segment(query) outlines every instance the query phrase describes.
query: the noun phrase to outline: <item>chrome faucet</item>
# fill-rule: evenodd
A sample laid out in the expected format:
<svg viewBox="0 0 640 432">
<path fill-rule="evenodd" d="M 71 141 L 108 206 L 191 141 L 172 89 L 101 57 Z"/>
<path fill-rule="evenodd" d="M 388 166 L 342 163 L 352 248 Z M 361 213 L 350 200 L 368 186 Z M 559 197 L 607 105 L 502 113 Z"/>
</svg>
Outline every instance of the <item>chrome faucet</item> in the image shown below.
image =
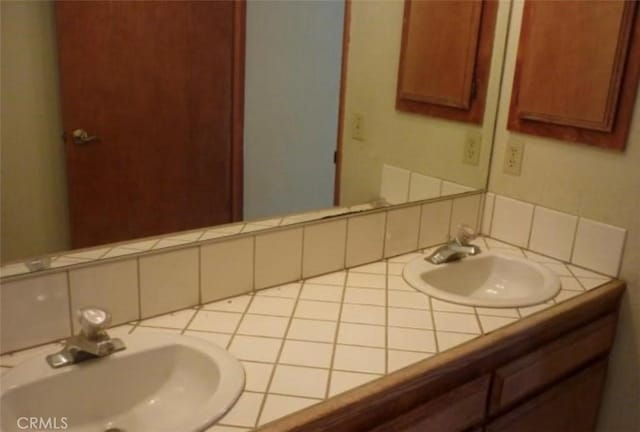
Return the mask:
<svg viewBox="0 0 640 432">
<path fill-rule="evenodd" d="M 477 246 L 469 243 L 476 238 L 477 234 L 473 229 L 466 225 L 459 225 L 457 228 L 457 232 L 453 240 L 446 244 L 440 247 L 429 256 L 424 259 L 436 265 L 459 260 L 470 255 L 472 256 L 481 253 L 481 249 Z"/>
<path fill-rule="evenodd" d="M 126 348 L 122 340 L 110 337 L 105 330 L 109 325 L 111 321 L 111 315 L 108 311 L 95 307 L 88 307 L 78 310 L 77 314 L 81 329 L 77 335 L 72 337 L 67 340 L 63 349 L 60 352 L 46 356 L 47 363 L 53 368 L 57 368 L 77 363 L 94 358 L 103 357 Z"/>
</svg>

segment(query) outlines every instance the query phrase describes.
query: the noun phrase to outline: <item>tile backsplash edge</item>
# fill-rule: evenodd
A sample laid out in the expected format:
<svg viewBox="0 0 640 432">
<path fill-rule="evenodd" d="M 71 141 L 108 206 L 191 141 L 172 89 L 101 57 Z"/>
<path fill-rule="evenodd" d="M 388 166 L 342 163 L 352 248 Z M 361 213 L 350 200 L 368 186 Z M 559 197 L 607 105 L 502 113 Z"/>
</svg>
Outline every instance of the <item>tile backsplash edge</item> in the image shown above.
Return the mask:
<svg viewBox="0 0 640 432">
<path fill-rule="evenodd" d="M 481 225 L 481 233 L 501 241 L 517 246 L 612 277 L 618 277 L 621 265 L 626 237 L 626 229 L 610 225 L 584 217 L 550 209 L 540 205 L 519 200 L 487 191 L 484 197 Z M 519 214 L 529 215 L 530 219 L 524 220 L 513 216 Z"/>
<path fill-rule="evenodd" d="M 54 335 L 49 332 L 38 333 L 38 328 L 51 327 L 49 321 L 56 320 L 59 328 L 73 329 L 71 305 L 81 306 L 74 302 L 74 293 L 83 292 L 83 296 L 93 298 L 92 304 L 107 306 L 115 317 L 113 325 L 147 318 L 205 302 L 203 273 L 208 270 L 206 303 L 269 287 L 299 280 L 302 273 L 301 264 L 304 260 L 303 250 L 325 249 L 327 245 L 322 236 L 306 236 L 307 231 L 336 225 L 337 231 L 327 237 L 341 245 L 333 252 L 350 256 L 351 266 L 343 259 L 335 260 L 325 259 L 324 254 L 315 254 L 314 260 L 318 260 L 315 274 L 304 274 L 304 279 L 432 246 L 414 240 L 429 222 L 422 217 L 423 208 L 449 202 L 452 208 L 454 202 L 467 203 L 460 208 L 475 206 L 466 217 L 472 226 L 479 226 L 482 200 L 477 198 L 484 192 L 479 191 L 445 199 L 407 204 L 372 212 L 350 214 L 345 216 L 313 221 L 275 229 L 158 250 L 99 260 L 76 266 L 4 278 L 0 283 L 1 333 L 0 353 L 10 352 L 68 337 L 69 333 L 65 330 Z M 49 287 L 46 279 L 57 274 L 63 274 L 66 281 L 66 300 L 61 302 L 58 297 L 55 311 L 47 310 Z M 122 263 L 134 264 L 137 271 L 124 282 L 132 288 L 114 293 L 109 281 L 120 281 L 122 275 L 115 274 Z M 141 261 L 151 261 L 156 257 L 179 256 L 193 255 L 197 263 L 164 261 L 156 267 L 149 263 L 141 269 Z M 161 310 L 154 306 L 152 314 L 145 314 L 145 298 L 151 299 L 160 293 L 172 296 Z M 33 323 L 34 315 L 4 313 L 10 310 L 30 310 L 34 307 L 42 308 L 45 322 Z M 302 248 L 290 247 L 289 241 L 299 241 L 290 234 L 301 230 Z M 359 236 L 349 236 L 349 226 L 362 223 L 363 230 Z M 455 216 L 450 212 L 448 225 L 436 228 L 443 231 L 439 238 L 446 238 L 451 228 L 451 219 Z M 125 304 L 137 311 L 135 316 L 118 313 Z M 202 249 L 213 250 L 215 258 L 205 263 Z M 189 288 L 182 288 L 181 280 L 197 282 L 197 294 L 192 292 L 193 282 L 183 284 Z M 257 263 L 270 274 L 254 274 Z M 25 325 L 36 329 L 28 335 L 20 334 Z M 391 224 L 388 216 L 392 211 L 397 216 Z M 384 218 L 384 224 L 373 223 L 375 218 Z M 59 311 L 61 303 L 66 303 L 67 311 Z M 248 265 L 252 276 L 243 275 Z M 340 228 L 340 220 L 345 220 L 346 229 Z M 83 278 L 71 277 L 77 273 L 83 273 Z M 257 240 L 261 240 L 261 249 L 256 249 Z M 181 289 L 175 290 L 173 283 L 181 285 Z M 129 306 L 131 302 L 137 302 L 135 309 Z M 371 240 L 382 243 L 377 247 Z M 417 211 L 421 218 L 414 218 Z M 401 217 L 405 212 L 410 218 Z M 212 288 L 217 295 L 211 295 Z"/>
</svg>

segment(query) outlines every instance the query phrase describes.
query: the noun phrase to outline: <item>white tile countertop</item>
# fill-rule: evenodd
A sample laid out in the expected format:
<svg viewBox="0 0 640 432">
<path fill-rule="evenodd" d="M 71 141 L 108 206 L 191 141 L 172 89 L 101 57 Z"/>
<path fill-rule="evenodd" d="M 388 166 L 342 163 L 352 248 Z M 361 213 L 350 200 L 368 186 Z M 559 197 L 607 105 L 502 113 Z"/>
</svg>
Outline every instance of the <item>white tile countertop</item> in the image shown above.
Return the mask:
<svg viewBox="0 0 640 432">
<path fill-rule="evenodd" d="M 235 406 L 208 432 L 233 432 L 246 431 L 439 353 L 606 283 L 609 277 L 488 238 L 481 238 L 474 241 L 484 250 L 493 250 L 527 257 L 548 267 L 561 278 L 562 289 L 555 298 L 545 304 L 522 308 L 483 308 L 458 305 L 431 298 L 407 285 L 401 275 L 405 263 L 421 254 L 411 253 L 351 269 L 259 291 L 252 295 L 244 295 L 120 326 L 109 331 L 113 336 L 120 337 L 133 333 L 163 332 L 203 338 L 225 347 L 241 361 L 246 371 L 246 387 Z M 59 349 L 59 344 L 49 344 L 0 357 L 3 373 L 28 357 L 45 354 Z"/>
</svg>

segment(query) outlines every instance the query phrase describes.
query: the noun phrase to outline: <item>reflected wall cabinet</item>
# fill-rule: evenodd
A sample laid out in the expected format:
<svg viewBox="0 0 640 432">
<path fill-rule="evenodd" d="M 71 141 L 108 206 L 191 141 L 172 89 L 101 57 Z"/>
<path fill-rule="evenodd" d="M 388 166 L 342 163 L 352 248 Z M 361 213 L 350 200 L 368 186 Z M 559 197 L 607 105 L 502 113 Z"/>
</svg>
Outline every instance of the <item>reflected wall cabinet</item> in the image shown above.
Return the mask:
<svg viewBox="0 0 640 432">
<path fill-rule="evenodd" d="M 640 69 L 640 30 L 637 24 L 637 1 L 617 1 L 553 2 L 525 0 L 509 115 L 508 128 L 513 131 L 622 150 L 627 138 L 634 104 Z"/>
<path fill-rule="evenodd" d="M 497 0 L 439 1 L 406 0 L 405 5 L 396 104 L 397 110 L 480 124 L 483 118 L 491 58 L 497 8 Z"/>
</svg>

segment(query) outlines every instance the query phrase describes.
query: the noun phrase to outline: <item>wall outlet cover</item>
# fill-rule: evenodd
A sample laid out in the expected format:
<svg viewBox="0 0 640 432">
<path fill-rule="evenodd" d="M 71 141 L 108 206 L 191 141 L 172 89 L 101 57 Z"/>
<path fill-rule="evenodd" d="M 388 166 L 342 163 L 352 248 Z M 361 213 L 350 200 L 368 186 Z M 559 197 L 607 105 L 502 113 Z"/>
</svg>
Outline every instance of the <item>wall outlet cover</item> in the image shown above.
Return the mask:
<svg viewBox="0 0 640 432">
<path fill-rule="evenodd" d="M 482 139 L 482 135 L 480 131 L 469 131 L 466 136 L 464 148 L 463 153 L 463 163 L 471 165 L 478 165 L 479 163 L 481 149 Z"/>
</svg>

